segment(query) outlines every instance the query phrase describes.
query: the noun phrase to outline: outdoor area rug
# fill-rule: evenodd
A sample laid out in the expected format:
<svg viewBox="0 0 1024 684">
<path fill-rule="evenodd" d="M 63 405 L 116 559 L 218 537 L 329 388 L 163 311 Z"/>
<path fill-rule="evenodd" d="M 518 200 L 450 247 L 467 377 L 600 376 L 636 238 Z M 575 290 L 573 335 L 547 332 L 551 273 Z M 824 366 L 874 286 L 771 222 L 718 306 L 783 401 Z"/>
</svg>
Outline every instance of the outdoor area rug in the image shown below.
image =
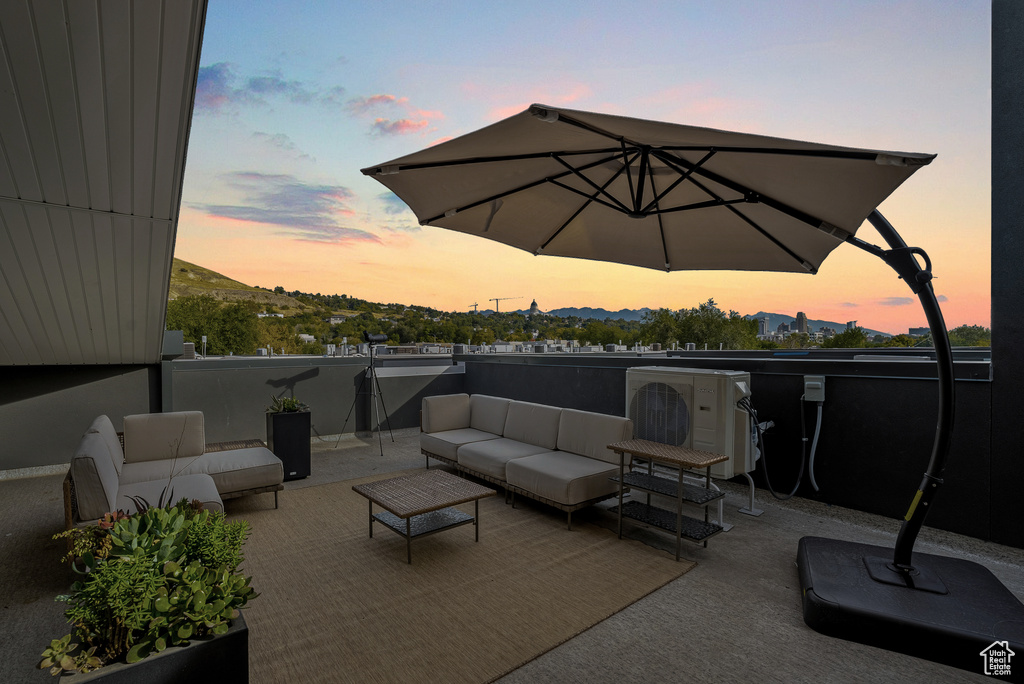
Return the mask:
<svg viewBox="0 0 1024 684">
<path fill-rule="evenodd" d="M 580 521 L 567 531 L 564 513 L 525 504 L 514 510 L 500 494 L 480 500 L 480 541 L 475 544 L 472 524 L 412 541 L 412 565 L 406 563 L 405 539 L 376 523 L 372 540 L 368 535 L 368 501 L 352 491 L 352 485 L 385 477 L 378 476 L 280 492 L 280 508 L 259 510 L 253 505 L 231 506 L 231 519 L 247 519 L 252 527 L 242 568 L 260 594 L 245 610 L 248 627 L 251 682 L 312 681 L 395 682 L 487 682 L 519 667 L 684 574 L 695 565 L 631 540 L 620 540 L 613 531 Z M 472 514 L 472 502 L 458 507 Z"/>
</svg>

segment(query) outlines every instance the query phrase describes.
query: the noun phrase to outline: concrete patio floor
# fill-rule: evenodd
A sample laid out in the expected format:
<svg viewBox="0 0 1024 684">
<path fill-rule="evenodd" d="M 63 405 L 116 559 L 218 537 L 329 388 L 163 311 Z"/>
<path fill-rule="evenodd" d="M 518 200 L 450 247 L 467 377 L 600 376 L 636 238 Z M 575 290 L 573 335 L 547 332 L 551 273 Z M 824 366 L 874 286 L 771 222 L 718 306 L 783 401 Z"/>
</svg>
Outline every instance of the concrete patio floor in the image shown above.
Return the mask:
<svg viewBox="0 0 1024 684">
<path fill-rule="evenodd" d="M 730 483 L 720 483 L 725 492 L 725 520 L 735 527 L 711 539 L 707 547 L 684 543 L 682 556 L 698 563 L 692 571 L 499 680 L 504 684 L 544 682 L 682 681 L 877 682 L 917 681 L 958 682 L 984 679 L 980 654 L 976 674 L 912 657 L 817 634 L 803 623 L 796 559 L 797 543 L 802 536 L 820 536 L 892 547 L 898 522 L 798 498 L 783 502 L 758 490 L 755 505 L 765 512 L 757 518 L 737 513 L 748 504 L 748 488 Z M 0 673 L 4 682 L 39 682 L 53 679 L 33 668 L 45 644 L 67 632 L 62 623 L 63 605 L 52 598 L 66 591 L 71 578 L 58 561 L 62 546 L 49 537 L 62 528 L 61 475 L 0 481 L 0 496 L 7 528 L 0 537 L 0 552 L 7 561 L 0 565 Z M 418 430 L 407 429 L 381 435 L 314 438 L 311 477 L 287 483 L 279 496 L 287 498 L 289 490 L 382 473 L 424 467 L 425 460 L 418 450 Z M 935 530 L 923 530 L 915 551 L 968 559 L 986 565 L 1017 597 L 1024 597 L 1024 551 Z M 625 534 L 650 546 L 651 555 L 674 553 L 674 537 L 630 522 Z M 590 523 L 614 529 L 617 521 L 602 505 L 573 514 L 574 525 Z M 517 506 L 532 507 L 538 515 L 564 516 L 558 511 L 517 497 Z"/>
</svg>

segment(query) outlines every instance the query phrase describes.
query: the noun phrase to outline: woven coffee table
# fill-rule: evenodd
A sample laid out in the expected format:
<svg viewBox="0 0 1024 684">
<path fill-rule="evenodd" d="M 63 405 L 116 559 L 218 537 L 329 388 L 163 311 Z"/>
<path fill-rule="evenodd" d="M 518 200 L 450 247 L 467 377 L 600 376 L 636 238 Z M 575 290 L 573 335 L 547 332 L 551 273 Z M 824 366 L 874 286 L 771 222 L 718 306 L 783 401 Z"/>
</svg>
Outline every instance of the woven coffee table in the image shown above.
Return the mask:
<svg viewBox="0 0 1024 684">
<path fill-rule="evenodd" d="M 475 526 L 475 541 L 479 541 L 479 499 L 496 495 L 496 491 L 443 471 L 434 469 L 407 476 L 401 476 L 353 486 L 353 491 L 369 499 L 369 537 L 373 537 L 373 522 L 379 522 L 406 539 L 407 547 L 407 561 L 411 564 L 411 540 L 470 523 Z M 474 515 L 469 515 L 453 506 L 474 501 Z M 374 514 L 373 509 L 374 503 L 386 510 Z"/>
</svg>

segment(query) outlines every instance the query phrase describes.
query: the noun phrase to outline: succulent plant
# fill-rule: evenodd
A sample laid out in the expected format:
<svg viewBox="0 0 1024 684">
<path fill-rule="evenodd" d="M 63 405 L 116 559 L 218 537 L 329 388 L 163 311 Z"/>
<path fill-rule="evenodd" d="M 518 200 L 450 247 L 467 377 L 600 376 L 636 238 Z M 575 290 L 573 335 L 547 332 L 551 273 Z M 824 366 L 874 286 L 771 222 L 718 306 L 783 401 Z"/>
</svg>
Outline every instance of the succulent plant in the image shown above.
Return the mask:
<svg viewBox="0 0 1024 684">
<path fill-rule="evenodd" d="M 223 513 L 202 510 L 201 502 L 182 500 L 172 507 L 151 507 L 133 515 L 107 514 L 100 525 L 68 531 L 55 536 L 69 539 L 74 570 L 80 574 L 69 595 L 57 598 L 70 604 L 65 613 L 73 627 L 73 633 L 51 642 L 42 654 L 41 669 L 49 668 L 52 674 L 88 671 L 120 657 L 131 663 L 173 645 L 184 645 L 196 637 L 223 634 L 248 601 L 258 596 L 249 584 L 251 580 L 235 572 L 242 559 L 241 547 L 250 531 L 246 522 L 227 522 Z"/>
<path fill-rule="evenodd" d="M 293 397 L 278 397 L 272 396 L 272 405 L 266 409 L 268 413 L 293 412 L 299 412 L 310 411 L 309 406 Z"/>
</svg>

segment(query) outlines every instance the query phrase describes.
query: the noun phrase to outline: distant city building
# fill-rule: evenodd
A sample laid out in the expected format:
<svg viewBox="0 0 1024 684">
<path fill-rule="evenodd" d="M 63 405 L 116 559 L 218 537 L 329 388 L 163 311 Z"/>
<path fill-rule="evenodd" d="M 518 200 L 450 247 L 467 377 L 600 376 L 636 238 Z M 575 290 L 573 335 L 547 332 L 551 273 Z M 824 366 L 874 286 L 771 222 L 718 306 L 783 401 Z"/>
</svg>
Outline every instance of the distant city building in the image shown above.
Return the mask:
<svg viewBox="0 0 1024 684">
<path fill-rule="evenodd" d="M 785 334 L 791 332 L 791 327 L 789 323 L 782 322 L 776 327 L 776 332 Z"/>
<path fill-rule="evenodd" d="M 797 312 L 794 328 L 795 331 L 801 333 L 808 333 L 808 329 L 807 318 L 804 312 Z"/>
<path fill-rule="evenodd" d="M 280 313 L 270 313 L 262 312 L 257 314 L 258 318 L 273 317 L 283 318 L 284 315 Z"/>
<path fill-rule="evenodd" d="M 530 311 L 530 315 L 535 315 L 539 313 L 539 308 L 537 303 L 535 299 L 531 302 L 529 313 Z"/>
<path fill-rule="evenodd" d="M 853 321 L 848 321 L 846 324 L 846 330 L 852 330 L 856 328 L 857 326 L 857 321 L 855 320 Z"/>
<path fill-rule="evenodd" d="M 769 317 L 765 317 L 758 320 L 759 324 L 759 335 L 766 336 L 770 334 L 770 321 Z"/>
<path fill-rule="evenodd" d="M 909 328 L 909 336 L 914 337 L 922 337 L 930 334 L 930 328 L 926 327 L 920 327 L 916 328 Z"/>
</svg>

